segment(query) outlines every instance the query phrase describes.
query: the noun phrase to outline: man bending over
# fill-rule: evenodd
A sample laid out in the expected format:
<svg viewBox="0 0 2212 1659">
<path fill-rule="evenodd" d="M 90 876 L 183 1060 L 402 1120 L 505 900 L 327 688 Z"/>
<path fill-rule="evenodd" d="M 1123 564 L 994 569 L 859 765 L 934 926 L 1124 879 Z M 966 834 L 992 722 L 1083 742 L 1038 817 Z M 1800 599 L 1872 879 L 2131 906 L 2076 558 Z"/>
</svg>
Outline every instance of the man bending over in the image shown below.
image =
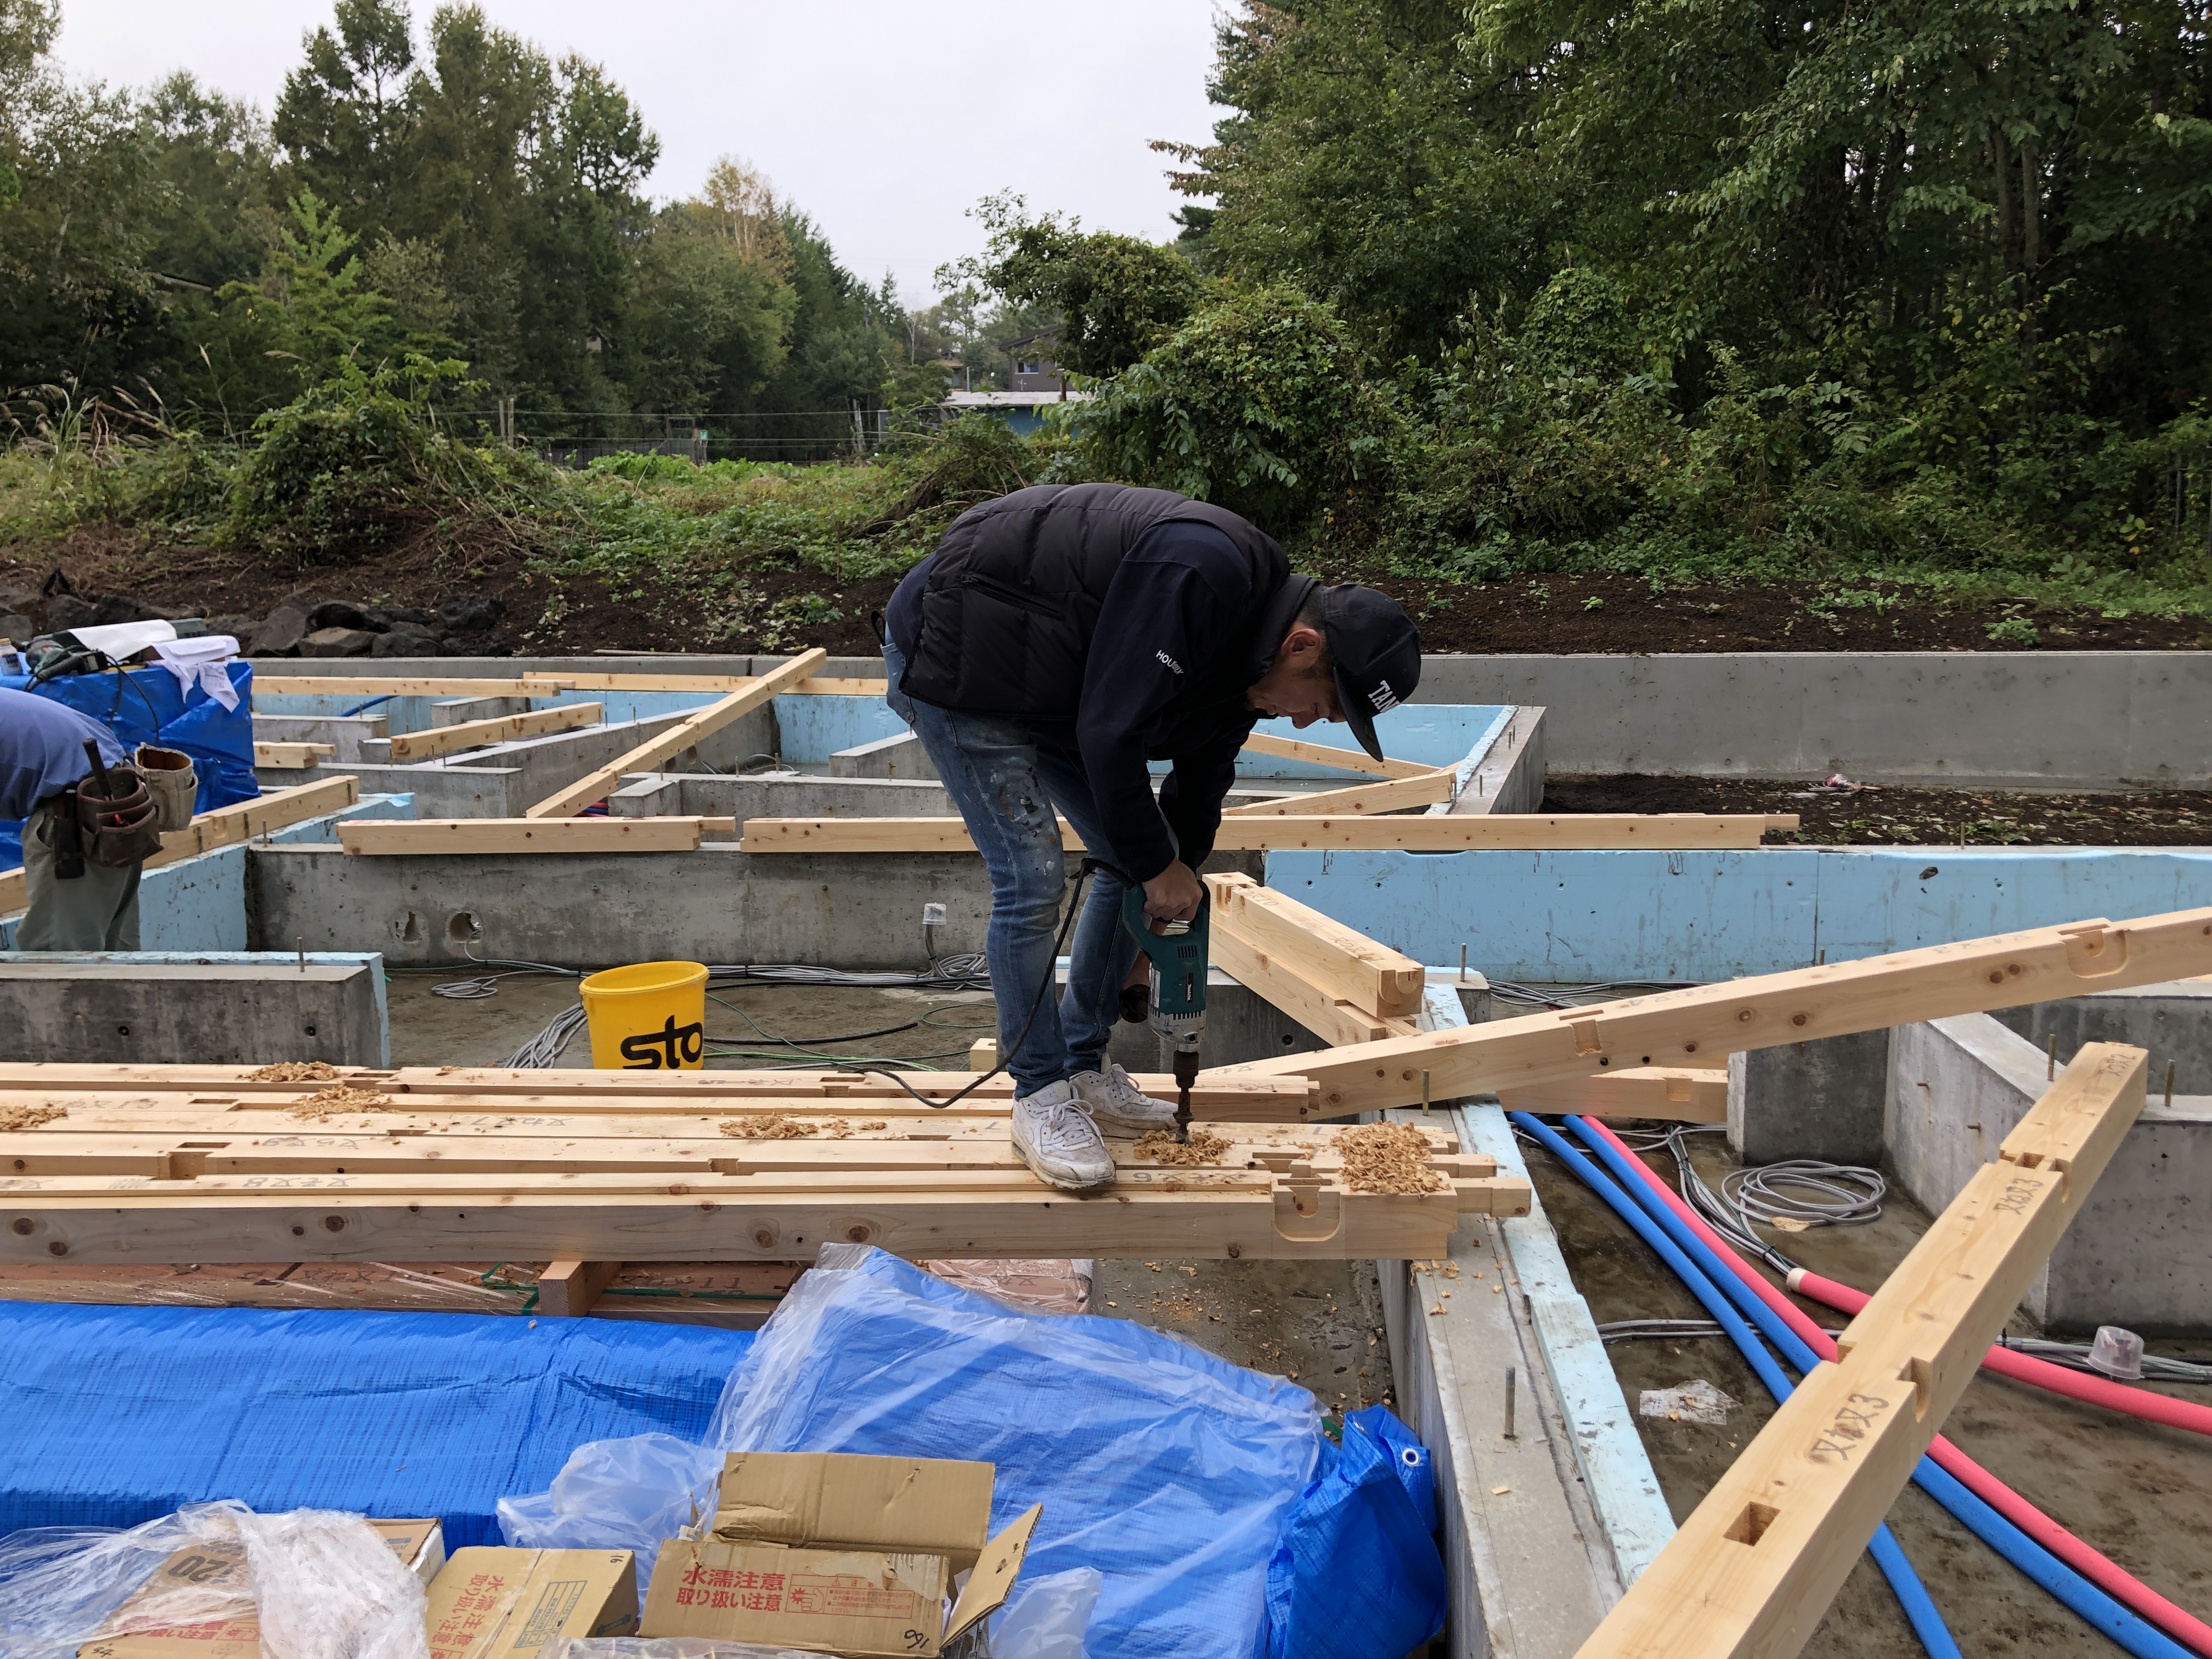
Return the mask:
<svg viewBox="0 0 2212 1659">
<path fill-rule="evenodd" d="M 1370 756 L 1382 758 L 1372 718 L 1413 695 L 1421 670 L 1418 633 L 1397 603 L 1375 590 L 1293 574 L 1279 544 L 1237 514 L 1166 491 L 1090 484 L 1031 487 L 969 510 L 895 591 L 887 610 L 887 701 L 920 738 L 983 856 L 994 888 L 986 953 L 999 1009 L 1000 1051 L 1016 1083 L 1012 1139 L 1030 1169 L 1053 1186 L 1079 1192 L 1110 1185 L 1115 1171 L 1099 1129 L 1131 1135 L 1174 1125 L 1174 1105 L 1144 1096 L 1104 1054 L 1137 945 L 1121 921 L 1126 878 L 1143 886 L 1146 914 L 1159 921 L 1194 918 L 1204 891 L 1195 872 L 1212 850 L 1237 753 L 1259 718 L 1345 721 Z M 1056 813 L 1066 817 L 1094 856 L 1117 867 L 1098 872 L 1073 938 L 1069 981 L 1057 1002 L 1048 994 L 1065 879 Z M 1155 799 L 1148 761 L 1173 767 Z"/>
</svg>

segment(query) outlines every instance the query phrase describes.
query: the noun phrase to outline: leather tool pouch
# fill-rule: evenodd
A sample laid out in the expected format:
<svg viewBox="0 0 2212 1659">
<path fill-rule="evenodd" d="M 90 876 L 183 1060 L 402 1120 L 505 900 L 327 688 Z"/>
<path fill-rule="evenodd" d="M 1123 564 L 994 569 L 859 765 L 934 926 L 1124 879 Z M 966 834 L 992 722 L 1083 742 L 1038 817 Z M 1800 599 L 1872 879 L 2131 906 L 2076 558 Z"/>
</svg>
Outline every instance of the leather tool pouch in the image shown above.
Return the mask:
<svg viewBox="0 0 2212 1659">
<path fill-rule="evenodd" d="M 61 793 L 46 812 L 43 823 L 33 832 L 54 851 L 54 874 L 58 880 L 80 879 L 84 876 L 85 866 L 78 824 L 76 788 L 74 785 Z"/>
<path fill-rule="evenodd" d="M 100 795 L 96 778 L 82 779 L 76 789 L 76 820 L 86 860 L 95 865 L 121 868 L 137 865 L 161 848 L 159 807 L 137 768 L 125 764 L 106 768 L 108 781 L 119 793 L 112 798 Z"/>
<path fill-rule="evenodd" d="M 180 751 L 141 744 L 133 758 L 157 805 L 157 829 L 163 833 L 181 830 L 190 825 L 199 786 L 191 757 Z"/>
</svg>

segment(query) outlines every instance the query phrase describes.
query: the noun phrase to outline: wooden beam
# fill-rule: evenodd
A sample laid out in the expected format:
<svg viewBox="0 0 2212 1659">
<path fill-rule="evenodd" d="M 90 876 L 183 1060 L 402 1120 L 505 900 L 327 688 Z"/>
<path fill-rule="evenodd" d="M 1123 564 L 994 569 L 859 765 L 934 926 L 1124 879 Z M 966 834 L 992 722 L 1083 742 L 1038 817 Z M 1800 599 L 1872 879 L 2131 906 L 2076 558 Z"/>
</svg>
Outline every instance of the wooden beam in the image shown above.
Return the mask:
<svg viewBox="0 0 2212 1659">
<path fill-rule="evenodd" d="M 1249 751 L 1362 774 L 1394 778 L 1409 778 L 1424 775 L 1437 769 L 1427 764 L 1390 758 L 1377 761 L 1362 751 L 1280 738 L 1255 732 L 1249 736 L 1242 747 Z"/>
<path fill-rule="evenodd" d="M 919 1113 L 933 1122 L 955 1124 L 969 1116 L 1004 1118 L 1010 1112 L 1016 1084 L 1006 1074 L 983 1080 L 972 1072 L 913 1073 L 896 1081 L 887 1073 L 835 1071 L 607 1071 L 567 1068 L 549 1070 L 420 1066 L 393 1068 L 338 1067 L 336 1082 L 388 1096 L 395 1109 L 526 1115 L 537 1121 L 574 1115 L 720 1114 L 759 1102 L 793 1115 Z M 166 1109 L 180 1102 L 196 1110 L 283 1109 L 326 1085 L 326 1081 L 259 1081 L 251 1066 L 0 1062 L 0 1106 L 59 1106 L 70 1110 L 143 1103 Z M 1321 1115 L 1320 1097 L 1303 1078 L 1202 1079 L 1193 1091 L 1193 1113 L 1202 1120 L 1291 1123 Z M 1133 1081 L 1156 1097 L 1172 1095 L 1176 1085 L 1167 1074 L 1137 1074 Z M 908 1089 L 933 1103 L 969 1089 L 957 1103 L 923 1106 Z"/>
<path fill-rule="evenodd" d="M 271 793 L 197 815 L 185 829 L 163 834 L 161 849 L 144 860 L 141 869 L 157 868 L 312 818 L 345 809 L 359 801 L 358 780 L 346 774 Z M 0 872 L 0 915 L 21 910 L 28 903 L 24 873 L 20 868 Z"/>
<path fill-rule="evenodd" d="M 802 653 L 745 687 L 732 693 L 526 810 L 526 817 L 535 818 L 566 817 L 610 793 L 625 773 L 653 770 L 663 762 L 769 701 L 779 692 L 800 681 L 826 660 L 827 653 L 817 647 Z"/>
<path fill-rule="evenodd" d="M 1497 1091 L 1504 1109 L 1543 1115 L 1571 1113 L 1603 1117 L 1635 1118 L 1698 1124 L 1720 1124 L 1727 1121 L 1727 1073 L 1726 1070 L 1652 1066 L 1559 1079 L 1550 1082 L 1502 1088 Z"/>
<path fill-rule="evenodd" d="M 254 744 L 253 764 L 258 769 L 305 769 L 336 755 L 336 744 L 308 742 L 265 741 L 256 740 Z"/>
<path fill-rule="evenodd" d="M 1210 962 L 1331 1046 L 1371 1043 L 1392 1034 L 1381 1017 L 1330 994 L 1330 989 L 1317 983 L 1217 913 L 1209 933 Z"/>
<path fill-rule="evenodd" d="M 420 820 L 348 820 L 337 826 L 339 842 L 348 854 L 377 856 L 637 852 L 687 852 L 697 849 L 706 826 L 717 821 L 692 817 L 592 817 L 578 818 Z"/>
<path fill-rule="evenodd" d="M 997 1037 L 994 1036 L 976 1039 L 971 1042 L 969 1056 L 969 1070 L 974 1073 L 987 1073 L 997 1067 L 999 1061 Z"/>
<path fill-rule="evenodd" d="M 1838 1340 L 1838 1361 L 1821 1364 L 1797 1387 L 1579 1651 L 1579 1659 L 1788 1659 L 1800 1651 L 2031 1281 L 2143 1105 L 2148 1066 L 2142 1049 L 2089 1043 L 2003 1142 L 1997 1161 L 1980 1168 Z"/>
<path fill-rule="evenodd" d="M 389 740 L 391 758 L 395 762 L 414 761 L 458 750 L 602 723 L 604 705 L 597 702 L 556 706 L 524 714 L 459 723 L 395 736 Z"/>
<path fill-rule="evenodd" d="M 613 673 L 585 673 L 562 677 L 557 684 L 569 689 L 605 691 L 703 692 L 723 694 L 745 690 L 754 680 L 752 676 Z M 888 686 L 883 678 L 810 676 L 786 687 L 777 695 L 818 695 L 883 697 Z M 532 687 L 541 683 L 538 676 L 526 673 L 523 684 Z"/>
<path fill-rule="evenodd" d="M 1451 799 L 1455 774 L 1448 769 L 1413 776 L 1331 791 L 1296 794 L 1227 809 L 1224 817 L 1346 815 L 1369 815 L 1396 811 Z"/>
<path fill-rule="evenodd" d="M 720 1103 L 666 1139 L 659 1124 L 601 1119 L 586 1139 L 555 1133 L 540 1115 L 355 1114 L 307 1127 L 265 1109 L 251 1127 L 218 1112 L 161 1134 L 143 1132 L 143 1115 L 111 1111 L 1 1133 L 0 1260 L 173 1261 L 188 1238 L 196 1261 L 325 1260 L 548 1255 L 577 1267 L 552 1276 L 585 1291 L 620 1259 L 776 1260 L 806 1252 L 825 1237 L 878 1243 L 911 1255 L 1152 1255 L 1174 1242 L 1180 1254 L 1257 1259 L 1437 1254 L 1464 1213 L 1526 1214 L 1528 1183 L 1497 1174 L 1494 1158 L 1462 1154 L 1448 1129 L 1425 1130 L 1426 1191 L 1364 1193 L 1348 1182 L 1342 1129 L 1270 1125 L 1233 1134 L 1212 1165 L 1165 1167 L 1116 1140 L 1120 1178 L 1113 1192 L 1080 1200 L 1045 1187 L 1018 1158 L 1005 1118 L 969 1121 L 906 1117 L 812 1119 L 813 1134 L 753 1140 L 718 1132 L 727 1120 L 783 1115 L 771 1103 Z"/>
<path fill-rule="evenodd" d="M 599 1298 L 623 1268 L 620 1261 L 567 1259 L 551 1261 L 537 1280 L 538 1299 L 534 1311 L 551 1317 L 576 1317 L 586 1316 Z"/>
<path fill-rule="evenodd" d="M 1558 849 L 1645 847 L 1659 849 L 1756 848 L 1765 829 L 1784 827 L 1772 817 L 1711 815 L 1543 815 L 1334 817 L 1224 815 L 1215 844 L 1218 850 L 1398 850 L 1439 852 L 1486 849 Z M 972 852 L 973 840 L 958 818 L 747 818 L 743 826 L 747 852 Z M 1080 850 L 1080 842 L 1063 819 L 1060 836 L 1067 850 Z"/>
<path fill-rule="evenodd" d="M 456 677 L 410 677 L 266 675 L 257 672 L 251 682 L 251 691 L 272 695 L 343 695 L 376 697 L 428 696 L 547 696 L 574 687 L 576 682 L 565 677 L 532 677 L 527 679 Z"/>
<path fill-rule="evenodd" d="M 1342 1000 L 1379 1018 L 1411 1018 L 1421 1012 L 1426 974 L 1423 965 L 1275 890 L 1265 887 L 1238 873 L 1205 877 L 1212 898 L 1214 916 L 1329 992 L 1331 1001 Z"/>
<path fill-rule="evenodd" d="M 1328 1115 L 1418 1105 L 1420 1071 L 1431 1071 L 1433 1097 L 1446 1098 L 1647 1066 L 1710 1066 L 1726 1054 L 2173 980 L 2212 970 L 2212 908 L 2115 922 L 2099 919 L 1506 1020 L 1223 1069 L 1206 1077 L 1304 1077 L 1315 1081 Z"/>
</svg>

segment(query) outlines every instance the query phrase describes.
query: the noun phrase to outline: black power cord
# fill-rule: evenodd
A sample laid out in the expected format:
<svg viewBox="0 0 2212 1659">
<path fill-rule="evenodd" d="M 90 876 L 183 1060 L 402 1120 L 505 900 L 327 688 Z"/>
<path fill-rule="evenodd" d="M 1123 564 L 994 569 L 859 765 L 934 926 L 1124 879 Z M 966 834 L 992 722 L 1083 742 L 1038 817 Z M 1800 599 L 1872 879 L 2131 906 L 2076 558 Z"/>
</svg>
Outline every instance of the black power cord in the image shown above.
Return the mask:
<svg viewBox="0 0 2212 1659">
<path fill-rule="evenodd" d="M 957 1102 L 1006 1070 L 1012 1055 L 1024 1042 L 1056 977 L 1057 961 L 1082 910 L 1085 890 L 1093 875 L 1101 868 L 1112 868 L 1096 858 L 1085 857 L 1076 877 L 1076 890 L 1054 943 L 1053 957 L 1041 980 L 1027 1018 L 1011 1048 L 1001 1055 L 999 1065 L 957 1092 L 938 1100 L 918 1092 L 898 1073 L 868 1067 L 834 1067 L 830 1069 L 852 1069 L 862 1075 L 876 1075 L 889 1078 L 920 1102 L 933 1109 L 943 1109 Z"/>
</svg>

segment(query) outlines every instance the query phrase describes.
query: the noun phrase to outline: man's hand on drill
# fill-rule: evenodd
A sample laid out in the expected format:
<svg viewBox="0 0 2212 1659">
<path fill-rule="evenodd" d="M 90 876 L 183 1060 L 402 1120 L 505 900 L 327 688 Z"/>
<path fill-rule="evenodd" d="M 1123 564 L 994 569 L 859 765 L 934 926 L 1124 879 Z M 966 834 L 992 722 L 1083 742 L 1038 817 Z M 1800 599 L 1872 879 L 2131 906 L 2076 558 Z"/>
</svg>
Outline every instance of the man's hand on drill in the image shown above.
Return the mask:
<svg viewBox="0 0 2212 1659">
<path fill-rule="evenodd" d="M 1146 894 L 1145 913 L 1157 921 L 1189 921 L 1196 916 L 1205 893 L 1198 876 L 1179 859 L 1170 864 L 1157 876 L 1143 883 Z"/>
</svg>

